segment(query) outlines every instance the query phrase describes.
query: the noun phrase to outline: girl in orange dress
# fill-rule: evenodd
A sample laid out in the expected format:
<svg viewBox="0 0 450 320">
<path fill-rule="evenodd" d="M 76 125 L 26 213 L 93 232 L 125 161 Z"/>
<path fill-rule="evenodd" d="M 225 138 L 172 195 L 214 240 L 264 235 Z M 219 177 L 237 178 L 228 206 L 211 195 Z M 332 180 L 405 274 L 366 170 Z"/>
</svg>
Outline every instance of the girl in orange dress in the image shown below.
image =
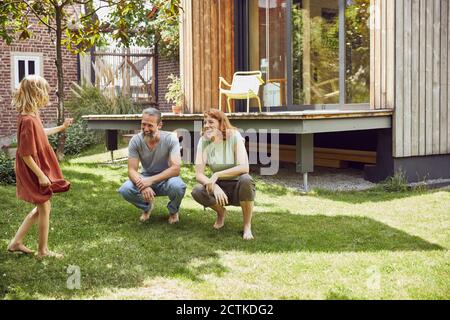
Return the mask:
<svg viewBox="0 0 450 320">
<path fill-rule="evenodd" d="M 62 257 L 62 255 L 48 250 L 49 217 L 51 208 L 50 199 L 55 192 L 64 192 L 69 190 L 71 184 L 64 179 L 55 154 L 49 143 L 47 136 L 63 131 L 72 124 L 73 119 L 66 119 L 63 125 L 48 129 L 44 129 L 38 111 L 49 104 L 49 84 L 45 79 L 39 76 L 34 75 L 25 77 L 20 83 L 18 90 L 14 95 L 12 103 L 18 110 L 18 128 L 17 137 L 18 145 L 15 164 L 17 193 L 18 198 L 37 205 L 26 217 L 8 246 L 8 252 L 34 253 L 23 244 L 23 239 L 34 223 L 38 223 L 39 242 L 37 256 L 42 257 Z"/>
</svg>

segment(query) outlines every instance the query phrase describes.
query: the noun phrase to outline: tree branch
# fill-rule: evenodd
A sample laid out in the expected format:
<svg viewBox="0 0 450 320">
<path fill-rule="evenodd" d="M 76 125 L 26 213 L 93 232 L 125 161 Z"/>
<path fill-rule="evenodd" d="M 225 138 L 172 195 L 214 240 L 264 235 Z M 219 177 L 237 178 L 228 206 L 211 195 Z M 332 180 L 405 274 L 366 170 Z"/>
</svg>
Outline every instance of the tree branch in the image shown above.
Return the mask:
<svg viewBox="0 0 450 320">
<path fill-rule="evenodd" d="M 12 1 L 1 4 L 0 7 L 4 7 L 11 4 L 18 4 L 24 2 L 21 0 L 17 0 L 19 1 Z"/>
<path fill-rule="evenodd" d="M 80 16 L 80 20 L 84 20 L 89 17 L 96 13 L 98 11 L 103 8 L 110 7 L 109 5 L 104 5 L 106 6 L 101 6 L 88 14 L 84 15 L 81 18 Z"/>
<path fill-rule="evenodd" d="M 51 29 L 56 32 L 56 29 L 47 23 L 43 21 L 41 17 L 39 15 L 32 7 L 27 1 L 23 1 L 29 8 L 33 13 L 39 20 L 39 21 L 50 29 Z"/>
</svg>

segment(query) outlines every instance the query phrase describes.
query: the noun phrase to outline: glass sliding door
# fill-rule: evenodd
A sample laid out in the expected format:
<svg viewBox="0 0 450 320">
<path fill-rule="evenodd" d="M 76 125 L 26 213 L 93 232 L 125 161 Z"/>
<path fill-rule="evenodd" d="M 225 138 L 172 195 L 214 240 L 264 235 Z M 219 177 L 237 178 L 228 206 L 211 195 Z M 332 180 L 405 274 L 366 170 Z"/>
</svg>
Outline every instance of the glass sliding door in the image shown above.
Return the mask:
<svg viewBox="0 0 450 320">
<path fill-rule="evenodd" d="M 368 104 L 370 99 L 370 35 L 369 24 L 371 0 L 248 0 L 249 54 L 249 70 L 262 70 L 265 83 L 260 89 L 260 96 L 264 106 L 295 106 L 358 104 Z"/>
<path fill-rule="evenodd" d="M 250 35 L 249 40 L 250 70 L 261 70 L 265 83 L 261 88 L 260 94 L 262 103 L 265 107 L 286 105 L 286 87 L 287 83 L 286 74 L 286 15 L 287 5 L 286 0 L 249 0 L 249 25 Z"/>
<path fill-rule="evenodd" d="M 346 31 L 345 35 L 346 49 L 346 103 L 350 104 L 359 103 L 370 103 L 370 32 L 369 25 L 370 11 L 369 9 L 371 0 L 347 0 L 345 15 L 345 27 Z"/>
<path fill-rule="evenodd" d="M 335 104 L 339 103 L 339 5 L 338 0 L 292 0 L 292 73 L 293 105 Z"/>
</svg>

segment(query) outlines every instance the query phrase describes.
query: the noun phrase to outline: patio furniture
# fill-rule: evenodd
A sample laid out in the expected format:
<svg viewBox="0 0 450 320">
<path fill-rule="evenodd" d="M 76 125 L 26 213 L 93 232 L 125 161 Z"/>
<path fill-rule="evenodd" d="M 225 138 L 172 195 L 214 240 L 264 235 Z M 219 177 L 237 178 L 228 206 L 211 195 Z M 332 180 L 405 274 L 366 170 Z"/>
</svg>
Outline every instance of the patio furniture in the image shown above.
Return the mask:
<svg viewBox="0 0 450 320">
<path fill-rule="evenodd" d="M 318 103 L 330 103 L 334 100 L 339 99 L 339 78 L 334 78 L 318 83 L 313 82 L 311 85 L 311 89 Z"/>
<path fill-rule="evenodd" d="M 236 72 L 233 76 L 232 84 L 229 84 L 223 77 L 219 77 L 219 109 L 222 110 L 221 106 L 222 94 L 224 94 L 227 98 L 227 104 L 228 112 L 231 113 L 231 109 L 230 102 L 231 99 L 239 99 L 237 100 L 246 99 L 247 101 L 247 113 L 249 113 L 249 100 L 253 98 L 257 99 L 258 103 L 259 111 L 262 112 L 261 104 L 260 99 L 258 95 L 260 85 L 264 83 L 262 77 L 262 73 L 259 71 L 248 71 L 246 72 Z M 222 88 L 222 84 L 224 84 L 231 89 L 226 89 Z"/>
<path fill-rule="evenodd" d="M 278 107 L 286 105 L 286 90 L 285 92 L 286 84 L 286 78 L 274 78 L 272 79 L 267 79 L 264 88 L 264 96 L 263 101 L 266 108 L 268 112 L 271 107 Z"/>
</svg>

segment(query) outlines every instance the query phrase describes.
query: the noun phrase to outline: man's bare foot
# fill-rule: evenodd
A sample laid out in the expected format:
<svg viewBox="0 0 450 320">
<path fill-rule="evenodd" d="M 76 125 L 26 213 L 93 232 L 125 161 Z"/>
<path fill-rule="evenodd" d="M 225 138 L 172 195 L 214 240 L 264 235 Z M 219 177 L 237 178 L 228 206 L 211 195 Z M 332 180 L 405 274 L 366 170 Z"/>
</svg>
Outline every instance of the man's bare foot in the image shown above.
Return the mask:
<svg viewBox="0 0 450 320">
<path fill-rule="evenodd" d="M 144 222 L 148 220 L 149 220 L 151 213 L 154 208 L 154 204 L 152 203 L 150 203 L 150 207 L 148 211 L 147 212 L 143 212 L 140 217 L 140 222 Z"/>
<path fill-rule="evenodd" d="M 24 245 L 21 243 L 17 243 L 15 244 L 9 244 L 7 248 L 8 252 L 13 253 L 20 252 L 18 253 L 31 254 L 35 252 Z"/>
<path fill-rule="evenodd" d="M 44 252 L 38 252 L 37 255 L 38 258 L 53 258 L 60 259 L 64 258 L 64 255 L 59 253 L 53 252 L 48 250 Z"/>
<path fill-rule="evenodd" d="M 224 225 L 224 221 L 227 211 L 224 207 L 222 211 L 217 213 L 217 218 L 214 225 L 213 224 L 213 228 L 217 230 L 221 229 Z"/>
<path fill-rule="evenodd" d="M 150 216 L 150 212 L 146 213 L 148 212 L 143 212 L 142 215 L 141 215 L 139 220 L 141 221 L 139 222 L 144 222 L 148 220 L 149 220 Z"/>
<path fill-rule="evenodd" d="M 179 214 L 177 213 L 175 214 L 170 214 L 169 216 L 168 223 L 171 224 L 175 224 L 179 222 Z"/>
<path fill-rule="evenodd" d="M 253 240 L 254 238 L 252 234 L 251 229 L 247 229 L 249 230 L 244 230 L 243 235 L 243 239 L 246 240 Z"/>
</svg>

